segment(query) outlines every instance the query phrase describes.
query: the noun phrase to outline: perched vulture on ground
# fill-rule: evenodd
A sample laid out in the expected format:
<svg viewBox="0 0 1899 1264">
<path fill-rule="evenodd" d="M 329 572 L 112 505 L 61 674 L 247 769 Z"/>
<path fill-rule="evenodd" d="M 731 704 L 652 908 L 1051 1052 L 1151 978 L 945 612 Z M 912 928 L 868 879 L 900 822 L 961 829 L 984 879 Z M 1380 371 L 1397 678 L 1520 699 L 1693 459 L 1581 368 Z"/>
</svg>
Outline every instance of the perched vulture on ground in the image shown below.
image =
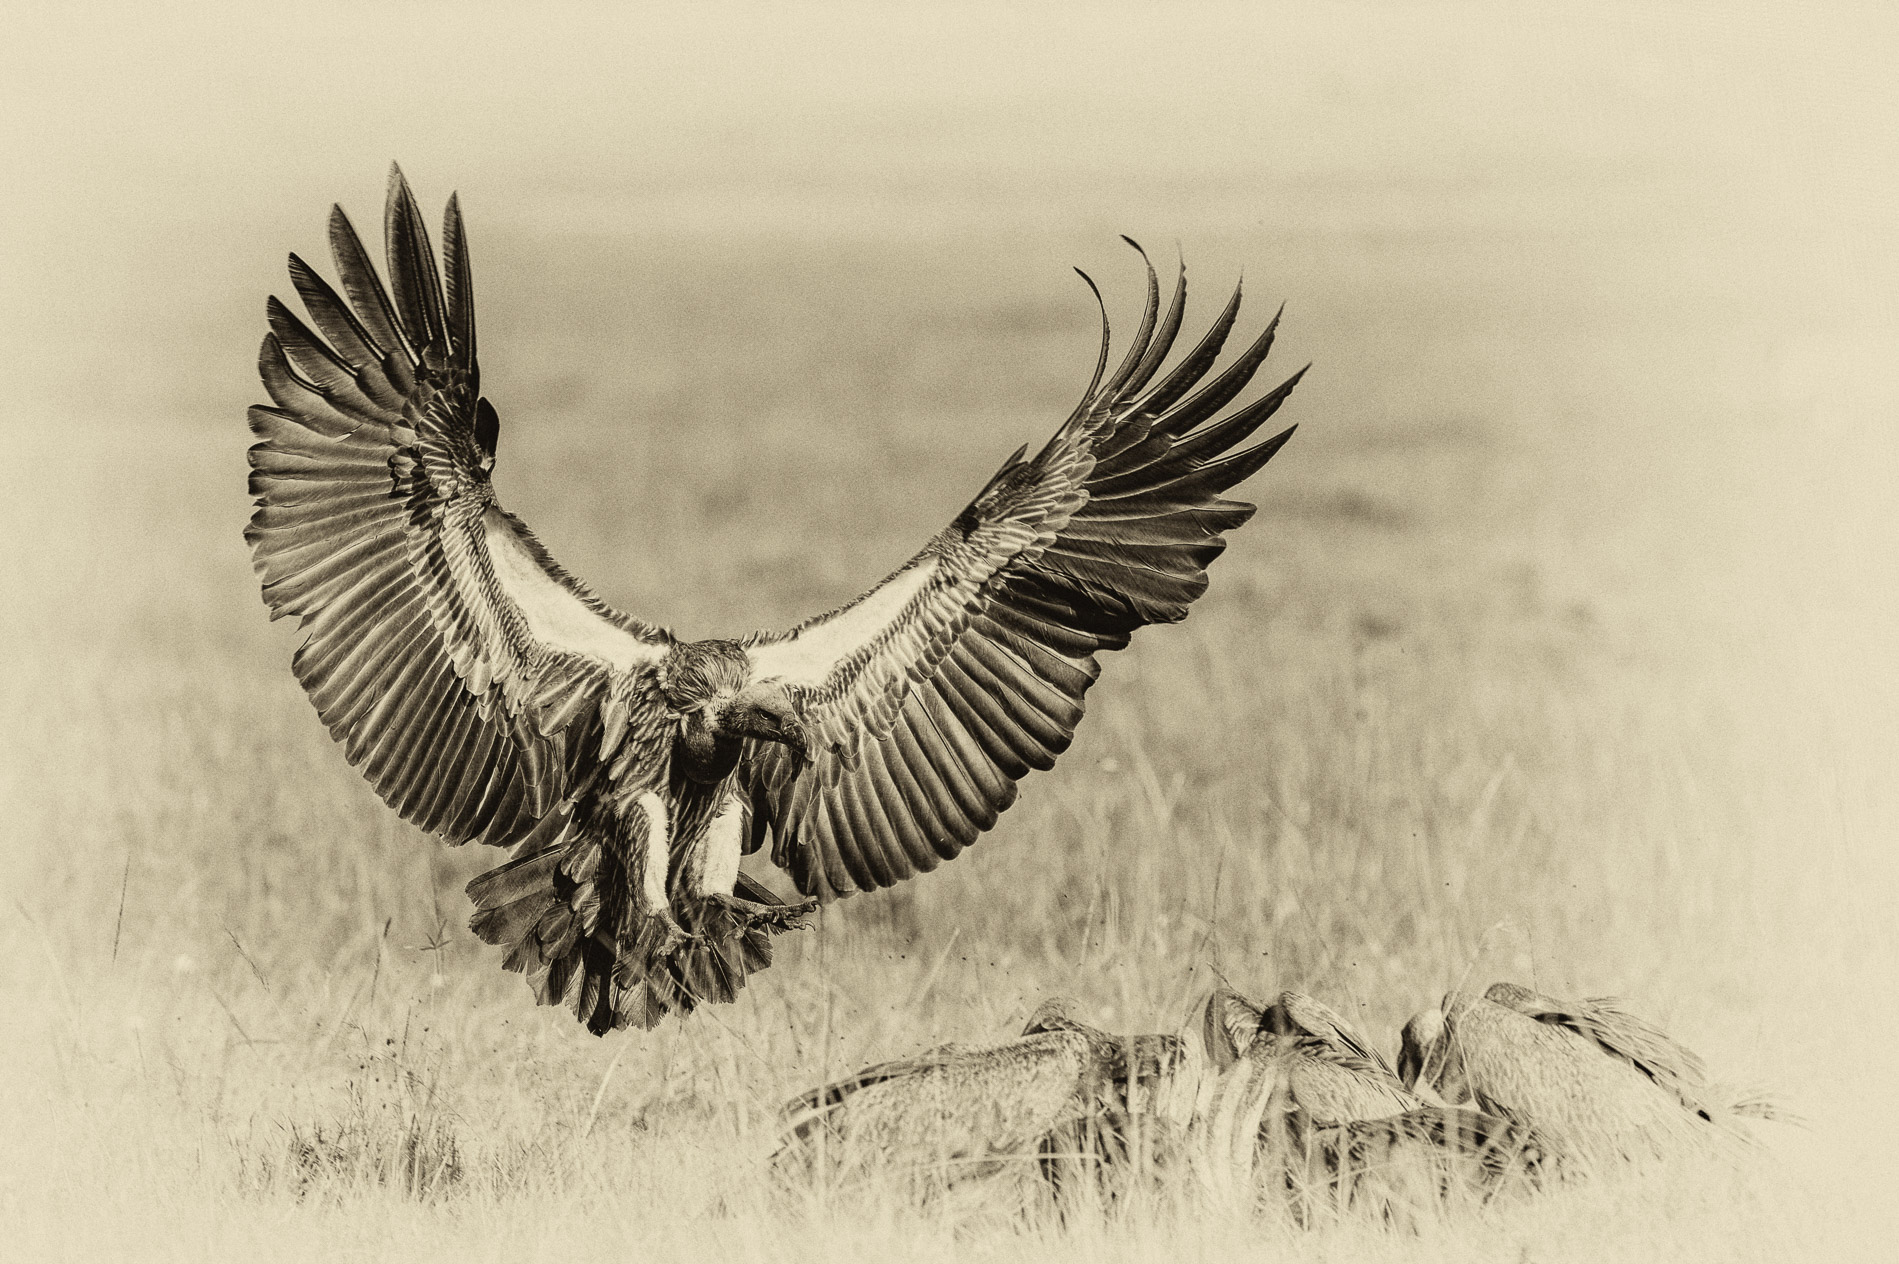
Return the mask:
<svg viewBox="0 0 1899 1264">
<path fill-rule="evenodd" d="M 1265 464 L 1292 431 L 1242 447 L 1287 397 L 1299 377 L 1221 418 L 1269 353 L 1273 326 L 1204 386 L 1238 312 L 1238 290 L 1200 343 L 1161 375 L 1184 314 L 1184 268 L 1164 317 L 1151 265 L 1144 317 L 1119 367 L 1107 372 L 1108 334 L 1083 401 L 1036 454 L 1020 449 L 914 557 L 856 601 L 785 631 L 692 642 L 607 605 L 562 569 L 493 494 L 498 413 L 480 393 L 470 257 L 456 198 L 447 203 L 441 272 L 408 184 L 392 170 L 386 216 L 387 290 L 345 213 L 334 207 L 328 227 L 342 294 L 294 254 L 288 267 L 311 324 L 271 297 L 259 368 L 272 405 L 252 407 L 250 547 L 272 617 L 296 617 L 305 635 L 293 667 L 332 735 L 392 809 L 448 842 L 513 847 L 513 859 L 469 883 L 477 935 L 507 949 L 506 968 L 527 973 L 541 1003 L 565 1003 L 596 1034 L 734 997 L 749 973 L 770 963 L 770 940 L 820 901 L 891 885 L 957 856 L 1014 801 L 1017 781 L 1068 746 L 1103 651 L 1124 648 L 1136 627 L 1180 620 L 1207 585 L 1205 568 L 1255 508 L 1221 495 Z M 738 868 L 769 837 L 774 861 L 807 899 L 788 905 Z"/>
<path fill-rule="evenodd" d="M 862 1175 L 923 1175 L 943 1183 L 988 1176 L 1009 1161 L 1037 1157 L 1044 1176 L 1056 1183 L 1091 1159 L 1084 1147 L 1125 1159 L 1129 1134 L 1143 1126 L 1163 1136 L 1188 1126 L 1199 1068 L 1178 1037 L 1163 1035 L 1117 1036 L 1076 1020 L 1074 1002 L 1058 997 L 1044 1001 L 1015 1040 L 989 1046 L 943 1045 L 910 1058 L 873 1065 L 788 1102 L 784 1140 L 775 1161 L 783 1175 L 825 1163 Z"/>
<path fill-rule="evenodd" d="M 1710 1081 L 1701 1059 L 1654 1025 L 1623 1010 L 1614 998 L 1559 1001 L 1513 983 L 1499 982 L 1481 996 L 1453 991 L 1438 1008 L 1415 1014 L 1403 1028 L 1400 1072 L 1405 1083 L 1429 1085 L 1451 1102 L 1473 1100 L 1483 1109 L 1535 1129 L 1551 1148 L 1586 1167 L 1654 1154 L 1727 1136 L 1742 1137 L 1738 1116 L 1780 1117 L 1770 1100 L 1743 1096 Z"/>
<path fill-rule="evenodd" d="M 1209 1062 L 1219 1074 L 1202 1114 L 1207 1141 L 1227 1164 L 1257 1163 L 1259 1175 L 1283 1184 L 1297 1214 L 1309 1214 L 1315 1200 L 1393 1208 L 1428 1190 L 1490 1192 L 1511 1176 L 1535 1174 L 1544 1160 L 1531 1130 L 1498 1115 L 1430 1101 L 1402 1082 L 1383 1054 L 1343 1016 L 1309 995 L 1289 989 L 1264 1008 L 1223 986 L 1208 999 L 1202 1021 Z"/>
</svg>

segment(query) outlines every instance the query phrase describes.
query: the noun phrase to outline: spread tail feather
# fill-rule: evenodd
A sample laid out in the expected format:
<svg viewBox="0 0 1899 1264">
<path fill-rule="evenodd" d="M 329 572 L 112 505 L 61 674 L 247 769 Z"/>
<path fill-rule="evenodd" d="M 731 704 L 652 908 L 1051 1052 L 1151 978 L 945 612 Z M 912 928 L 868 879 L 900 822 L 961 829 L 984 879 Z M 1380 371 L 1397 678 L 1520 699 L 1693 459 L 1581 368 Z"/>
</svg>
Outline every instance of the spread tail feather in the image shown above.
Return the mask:
<svg viewBox="0 0 1899 1264">
<path fill-rule="evenodd" d="M 476 909 L 469 926 L 485 942 L 506 948 L 505 968 L 527 975 L 539 1004 L 566 1004 L 596 1036 L 631 1025 L 651 1030 L 670 1012 L 686 1013 L 703 1003 L 732 1003 L 750 974 L 771 964 L 770 936 L 798 924 L 793 910 L 760 883 L 740 873 L 734 895 L 783 916 L 753 917 L 717 901 L 692 901 L 676 911 L 683 942 L 663 919 L 643 917 L 624 899 L 603 902 L 603 896 L 626 886 L 603 848 L 582 835 L 517 858 L 475 878 L 467 887 Z M 610 905 L 618 905 L 617 915 L 602 913 Z"/>
<path fill-rule="evenodd" d="M 685 938 L 669 947 L 659 942 L 662 932 L 658 923 L 648 923 L 635 938 L 634 951 L 621 955 L 621 990 L 628 999 L 623 1018 L 615 1025 L 634 1023 L 651 1029 L 668 1012 L 688 1013 L 701 1004 L 734 1002 L 750 974 L 768 967 L 772 959 L 771 936 L 798 925 L 796 912 L 765 887 L 741 872 L 733 893 L 740 899 L 773 911 L 765 917 L 747 914 L 714 900 L 691 900 L 673 909 Z"/>
<path fill-rule="evenodd" d="M 578 839 L 516 858 L 473 879 L 467 889 L 476 909 L 469 928 L 485 942 L 506 948 L 505 969 L 527 975 L 539 1004 L 568 1003 L 579 1020 L 598 1033 L 612 1028 L 611 979 L 615 955 L 596 938 L 599 899 L 594 882 L 572 880 L 576 859 L 597 860 L 597 845 Z"/>
</svg>

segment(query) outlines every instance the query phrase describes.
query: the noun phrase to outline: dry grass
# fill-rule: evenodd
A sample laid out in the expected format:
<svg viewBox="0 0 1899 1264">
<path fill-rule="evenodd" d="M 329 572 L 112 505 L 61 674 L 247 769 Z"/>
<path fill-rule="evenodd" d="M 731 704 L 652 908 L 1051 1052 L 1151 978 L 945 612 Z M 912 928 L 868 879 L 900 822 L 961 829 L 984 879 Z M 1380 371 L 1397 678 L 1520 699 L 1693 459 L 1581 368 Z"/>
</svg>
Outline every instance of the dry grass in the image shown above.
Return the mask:
<svg viewBox="0 0 1899 1264">
<path fill-rule="evenodd" d="M 161 330 L 140 308 L 99 319 L 145 377 L 99 384 L 83 337 L 56 329 L 6 432 L 0 763 L 11 862 L 0 952 L 12 1085 L 0 1099 L 0 1220 L 21 1257 L 733 1258 L 1279 1256 L 1320 1259 L 1783 1258 L 1871 1249 L 1867 1216 L 1886 1201 L 1890 1024 L 1899 724 L 1894 339 L 1877 286 L 1749 202 L 1733 172 L 1580 164 L 1476 196 L 1433 181 L 1234 180 L 1203 204 L 1162 182 L 1112 199 L 1086 188 L 1005 226 L 878 221 L 889 186 L 864 193 L 864 221 L 638 227 L 641 207 L 718 203 L 675 173 L 661 190 L 552 189 L 490 222 L 472 205 L 488 386 L 503 415 L 500 490 L 563 560 L 619 603 L 696 634 L 786 622 L 854 594 L 949 517 L 1002 456 L 1061 417 L 1091 357 L 1090 306 L 1060 266 L 1081 261 L 1126 305 L 1135 279 L 1109 228 L 1182 234 L 1206 319 L 1221 281 L 1244 262 L 1259 317 L 1290 300 L 1279 365 L 1319 364 L 1288 409 L 1300 435 L 1247 489 L 1262 511 L 1234 540 L 1194 618 L 1110 659 L 1075 747 L 968 856 L 907 888 L 830 907 L 734 1005 L 652 1033 L 599 1041 L 545 1010 L 466 931 L 462 884 L 495 857 L 446 851 L 395 822 L 330 744 L 287 671 L 290 634 L 266 626 L 241 543 L 246 361 L 276 249 L 314 245 L 319 204 L 244 211 L 246 252 L 165 270 L 186 297 Z M 1757 1162 L 1430 1216 L 1405 1231 L 1349 1220 L 1304 1229 L 1153 1205 L 1061 1220 L 1038 1208 L 782 1199 L 761 1177 L 782 1100 L 849 1067 L 943 1041 L 1006 1034 L 1045 993 L 1073 992 L 1105 1027 L 1171 1028 L 1216 973 L 1251 991 L 1302 986 L 1385 1032 L 1466 975 L 1628 997 L 1730 1075 L 1779 1089 L 1815 1126 L 1776 1134 Z M 551 205 L 599 227 L 548 233 L 529 211 Z M 973 207 L 1021 193 L 1021 175 L 960 195 Z M 898 123 L 864 152 L 908 152 Z M 433 199 L 451 174 L 410 167 Z"/>
<path fill-rule="evenodd" d="M 1853 1040 L 1853 991 L 1871 986 L 1890 940 L 1871 889 L 1837 884 L 1862 819 L 1844 780 L 1859 769 L 1814 695 L 1781 696 L 1755 642 L 1785 611 L 1710 611 L 1645 531 L 1685 532 L 1693 500 L 1648 525 L 1572 503 L 1605 471 L 1550 422 L 1495 403 L 1458 419 L 1353 415 L 1349 384 L 1293 405 L 1306 430 L 1252 487 L 1263 509 L 1217 566 L 1215 590 L 1187 626 L 1157 631 L 1111 662 L 1076 747 L 972 854 L 909 889 L 835 906 L 730 1008 L 648 1035 L 599 1042 L 541 1010 L 466 932 L 461 883 L 492 860 L 437 848 L 393 821 L 331 748 L 283 667 L 287 637 L 264 626 L 236 534 L 243 515 L 237 430 L 182 429 L 159 448 L 105 419 L 22 438 L 34 476 L 8 493 L 24 524 L 68 522 L 84 544 L 61 558 L 19 556 L 12 693 L 11 814 L 23 848 L 8 935 L 9 1004 L 30 1096 L 15 1100 L 13 1211 L 116 1207 L 60 1231 L 108 1247 L 142 1223 L 159 1255 L 203 1234 L 230 1250 L 302 1223 L 321 1241 L 443 1256 L 535 1225 L 587 1255 L 638 1242 L 774 1254 L 843 1233 L 839 1251 L 979 1240 L 996 1249 L 1135 1250 L 1183 1232 L 1176 1216 L 1061 1227 L 1042 1214 L 890 1206 L 868 1224 L 804 1206 L 788 1217 L 760 1191 L 778 1102 L 858 1063 L 943 1040 L 1005 1033 L 1047 991 L 1076 992 L 1105 1025 L 1170 1028 L 1215 972 L 1256 991 L 1296 984 L 1342 1001 L 1380 1032 L 1464 975 L 1532 974 L 1543 986 L 1629 994 L 1734 1073 L 1775 1083 L 1825 1123 L 1834 1086 L 1807 1080 L 1811 1063 L 1853 1077 L 1851 1047 L 1782 1017 L 1773 998 L 1798 981 L 1808 1010 Z M 576 565 L 636 608 L 678 610 L 688 628 L 792 617 L 878 572 L 1030 425 L 958 398 L 878 397 L 848 379 L 814 411 L 881 415 L 887 443 L 823 443 L 801 460 L 766 381 L 721 420 L 665 430 L 510 408 L 505 492 Z M 1773 1257 L 1811 1223 L 1764 1170 L 1725 1184 L 1570 1195 L 1385 1238 L 1367 1225 L 1263 1229 L 1305 1255 L 1554 1252 L 1609 1206 L 1629 1252 L 1718 1230 L 1725 1247 Z M 710 444 L 729 468 L 656 504 L 638 496 Z M 853 286 L 820 290 L 811 325 L 850 328 Z M 1027 336 L 1086 355 L 1085 309 Z M 1566 407 L 1573 424 L 1641 430 L 1584 398 Z M 1033 354 L 1013 387 L 1030 400 L 1052 392 Z M 1703 376 L 1696 408 L 1716 412 L 1737 386 Z M 1195 1243 L 1212 1251 L 1245 1229 L 1194 1223 Z M 580 485 L 562 452 L 594 453 Z M 663 541 L 648 553 L 631 535 L 649 522 Z M 812 570 L 786 579 L 785 549 Z M 942 461 L 915 462 L 946 435 Z M 138 447 L 138 478 L 116 472 Z"/>
</svg>

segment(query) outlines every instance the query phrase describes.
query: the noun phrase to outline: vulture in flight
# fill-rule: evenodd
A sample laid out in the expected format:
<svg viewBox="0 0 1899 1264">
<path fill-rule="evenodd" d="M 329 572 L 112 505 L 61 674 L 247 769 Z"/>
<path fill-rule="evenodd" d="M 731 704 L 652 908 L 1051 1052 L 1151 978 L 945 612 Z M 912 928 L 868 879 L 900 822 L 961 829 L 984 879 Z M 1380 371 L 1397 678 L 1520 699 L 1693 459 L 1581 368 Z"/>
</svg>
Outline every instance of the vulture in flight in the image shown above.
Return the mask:
<svg viewBox="0 0 1899 1264">
<path fill-rule="evenodd" d="M 328 220 L 339 287 L 293 254 L 288 267 L 309 323 L 272 296 L 258 368 L 272 403 L 251 408 L 249 546 L 272 617 L 296 617 L 304 636 L 292 666 L 330 733 L 390 808 L 453 845 L 473 841 L 514 849 L 510 860 L 470 882 L 474 931 L 528 977 L 541 1003 L 564 1003 L 596 1034 L 733 998 L 750 973 L 770 964 L 772 938 L 822 901 L 894 884 L 958 856 L 1015 800 L 1017 782 L 1068 747 L 1103 651 L 1124 648 L 1136 627 L 1179 621 L 1207 586 L 1206 567 L 1255 508 L 1222 495 L 1264 465 L 1292 431 L 1246 446 L 1298 379 L 1220 417 L 1267 357 L 1273 325 L 1217 376 L 1211 371 L 1239 311 L 1238 289 L 1205 336 L 1163 375 L 1185 309 L 1184 267 L 1164 316 L 1151 264 L 1144 315 L 1124 358 L 1109 372 L 1105 307 L 1100 357 L 1082 402 L 1035 454 L 1021 448 L 916 555 L 859 598 L 789 629 L 693 642 L 609 605 L 560 567 L 493 491 L 499 415 L 480 391 L 470 254 L 456 198 L 448 199 L 439 269 L 418 205 L 399 170 L 392 169 L 385 220 L 387 287 L 341 207 Z M 805 899 L 788 904 L 738 866 L 769 839 L 772 858 Z"/>
</svg>

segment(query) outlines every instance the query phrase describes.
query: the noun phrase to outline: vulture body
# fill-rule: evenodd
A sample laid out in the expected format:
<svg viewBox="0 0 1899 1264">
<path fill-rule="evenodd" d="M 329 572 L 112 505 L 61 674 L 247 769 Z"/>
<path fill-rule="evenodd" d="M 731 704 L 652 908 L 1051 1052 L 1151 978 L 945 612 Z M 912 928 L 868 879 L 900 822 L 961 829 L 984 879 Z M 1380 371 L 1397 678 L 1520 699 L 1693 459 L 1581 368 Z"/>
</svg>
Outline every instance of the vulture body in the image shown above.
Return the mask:
<svg viewBox="0 0 1899 1264">
<path fill-rule="evenodd" d="M 1222 416 L 1268 355 L 1274 327 L 1208 380 L 1239 309 L 1238 290 L 1201 341 L 1162 374 L 1185 310 L 1184 269 L 1164 316 L 1151 265 L 1145 314 L 1119 367 L 1109 372 L 1106 318 L 1094 378 L 1076 410 L 1033 457 L 1019 450 L 914 557 L 858 600 L 785 631 L 695 642 L 610 607 L 557 565 L 491 486 L 500 419 L 480 390 L 470 255 L 456 198 L 448 201 L 440 269 L 409 186 L 392 170 L 385 222 L 387 289 L 340 206 L 328 226 L 341 292 L 293 254 L 289 268 L 310 323 L 272 297 L 258 368 L 272 403 L 251 408 L 250 489 L 257 503 L 246 534 L 272 617 L 295 617 L 305 636 L 292 665 L 324 723 L 387 805 L 444 841 L 513 848 L 513 859 L 470 883 L 474 930 L 529 979 L 541 1003 L 565 1003 L 596 1034 L 734 997 L 750 973 L 770 963 L 772 938 L 820 901 L 891 885 L 954 858 L 1012 804 L 1020 778 L 1051 765 L 1070 742 L 1103 651 L 1123 648 L 1139 626 L 1180 620 L 1207 585 L 1205 569 L 1254 507 L 1222 495 L 1266 463 L 1292 431 L 1246 446 L 1298 379 Z M 740 856 L 766 845 L 804 899 L 789 905 L 738 869 Z"/>
<path fill-rule="evenodd" d="M 1534 1129 L 1554 1153 L 1587 1166 L 1674 1151 L 1684 1145 L 1734 1135 L 1735 1114 L 1773 1115 L 1766 1103 L 1729 1101 L 1708 1080 L 1700 1058 L 1648 1022 L 1630 1014 L 1609 997 L 1563 1002 L 1512 983 L 1497 983 L 1481 997 L 1459 992 L 1447 995 L 1440 1008 L 1415 1015 L 1403 1029 L 1400 1069 L 1406 1082 L 1428 1084 L 1451 1102 L 1473 1100 L 1483 1109 Z"/>
<path fill-rule="evenodd" d="M 1044 1176 L 1058 1187 L 1075 1162 L 1126 1162 L 1129 1140 L 1145 1131 L 1162 1143 L 1172 1130 L 1184 1130 L 1192 1111 L 1194 1074 L 1180 1039 L 1169 1036 L 1118 1037 L 1074 1019 L 1072 1003 L 1055 997 L 1040 1006 L 1017 1039 L 993 1046 L 944 1045 L 907 1059 L 875 1065 L 799 1097 L 787 1105 L 784 1143 L 774 1161 L 784 1175 L 820 1163 L 863 1174 L 923 1173 L 933 1185 L 992 1175 L 1005 1163 L 1039 1157 Z"/>
<path fill-rule="evenodd" d="M 1210 997 L 1202 1018 L 1210 1065 L 1221 1071 L 1200 1114 L 1219 1159 L 1242 1173 L 1265 1161 L 1261 1175 L 1282 1181 L 1296 1215 L 1309 1214 L 1315 1195 L 1337 1205 L 1370 1201 L 1393 1208 L 1419 1192 L 1457 1187 L 1486 1191 L 1514 1173 L 1535 1171 L 1543 1158 L 1530 1130 L 1492 1113 L 1443 1105 L 1407 1088 L 1381 1052 L 1341 1015 L 1311 996 L 1289 989 L 1263 1008 L 1223 986 Z"/>
<path fill-rule="evenodd" d="M 1285 990 L 1269 1005 L 1261 1007 L 1228 988 L 1217 989 L 1205 1008 L 1205 1028 L 1211 1063 L 1225 1070 L 1243 1061 L 1272 1072 L 1268 1077 L 1282 1095 L 1282 1110 L 1302 1112 L 1317 1122 L 1328 1124 L 1390 1116 L 1424 1106 L 1425 1102 L 1403 1084 L 1385 1057 L 1345 1018 L 1313 997 L 1296 991 Z"/>
</svg>

